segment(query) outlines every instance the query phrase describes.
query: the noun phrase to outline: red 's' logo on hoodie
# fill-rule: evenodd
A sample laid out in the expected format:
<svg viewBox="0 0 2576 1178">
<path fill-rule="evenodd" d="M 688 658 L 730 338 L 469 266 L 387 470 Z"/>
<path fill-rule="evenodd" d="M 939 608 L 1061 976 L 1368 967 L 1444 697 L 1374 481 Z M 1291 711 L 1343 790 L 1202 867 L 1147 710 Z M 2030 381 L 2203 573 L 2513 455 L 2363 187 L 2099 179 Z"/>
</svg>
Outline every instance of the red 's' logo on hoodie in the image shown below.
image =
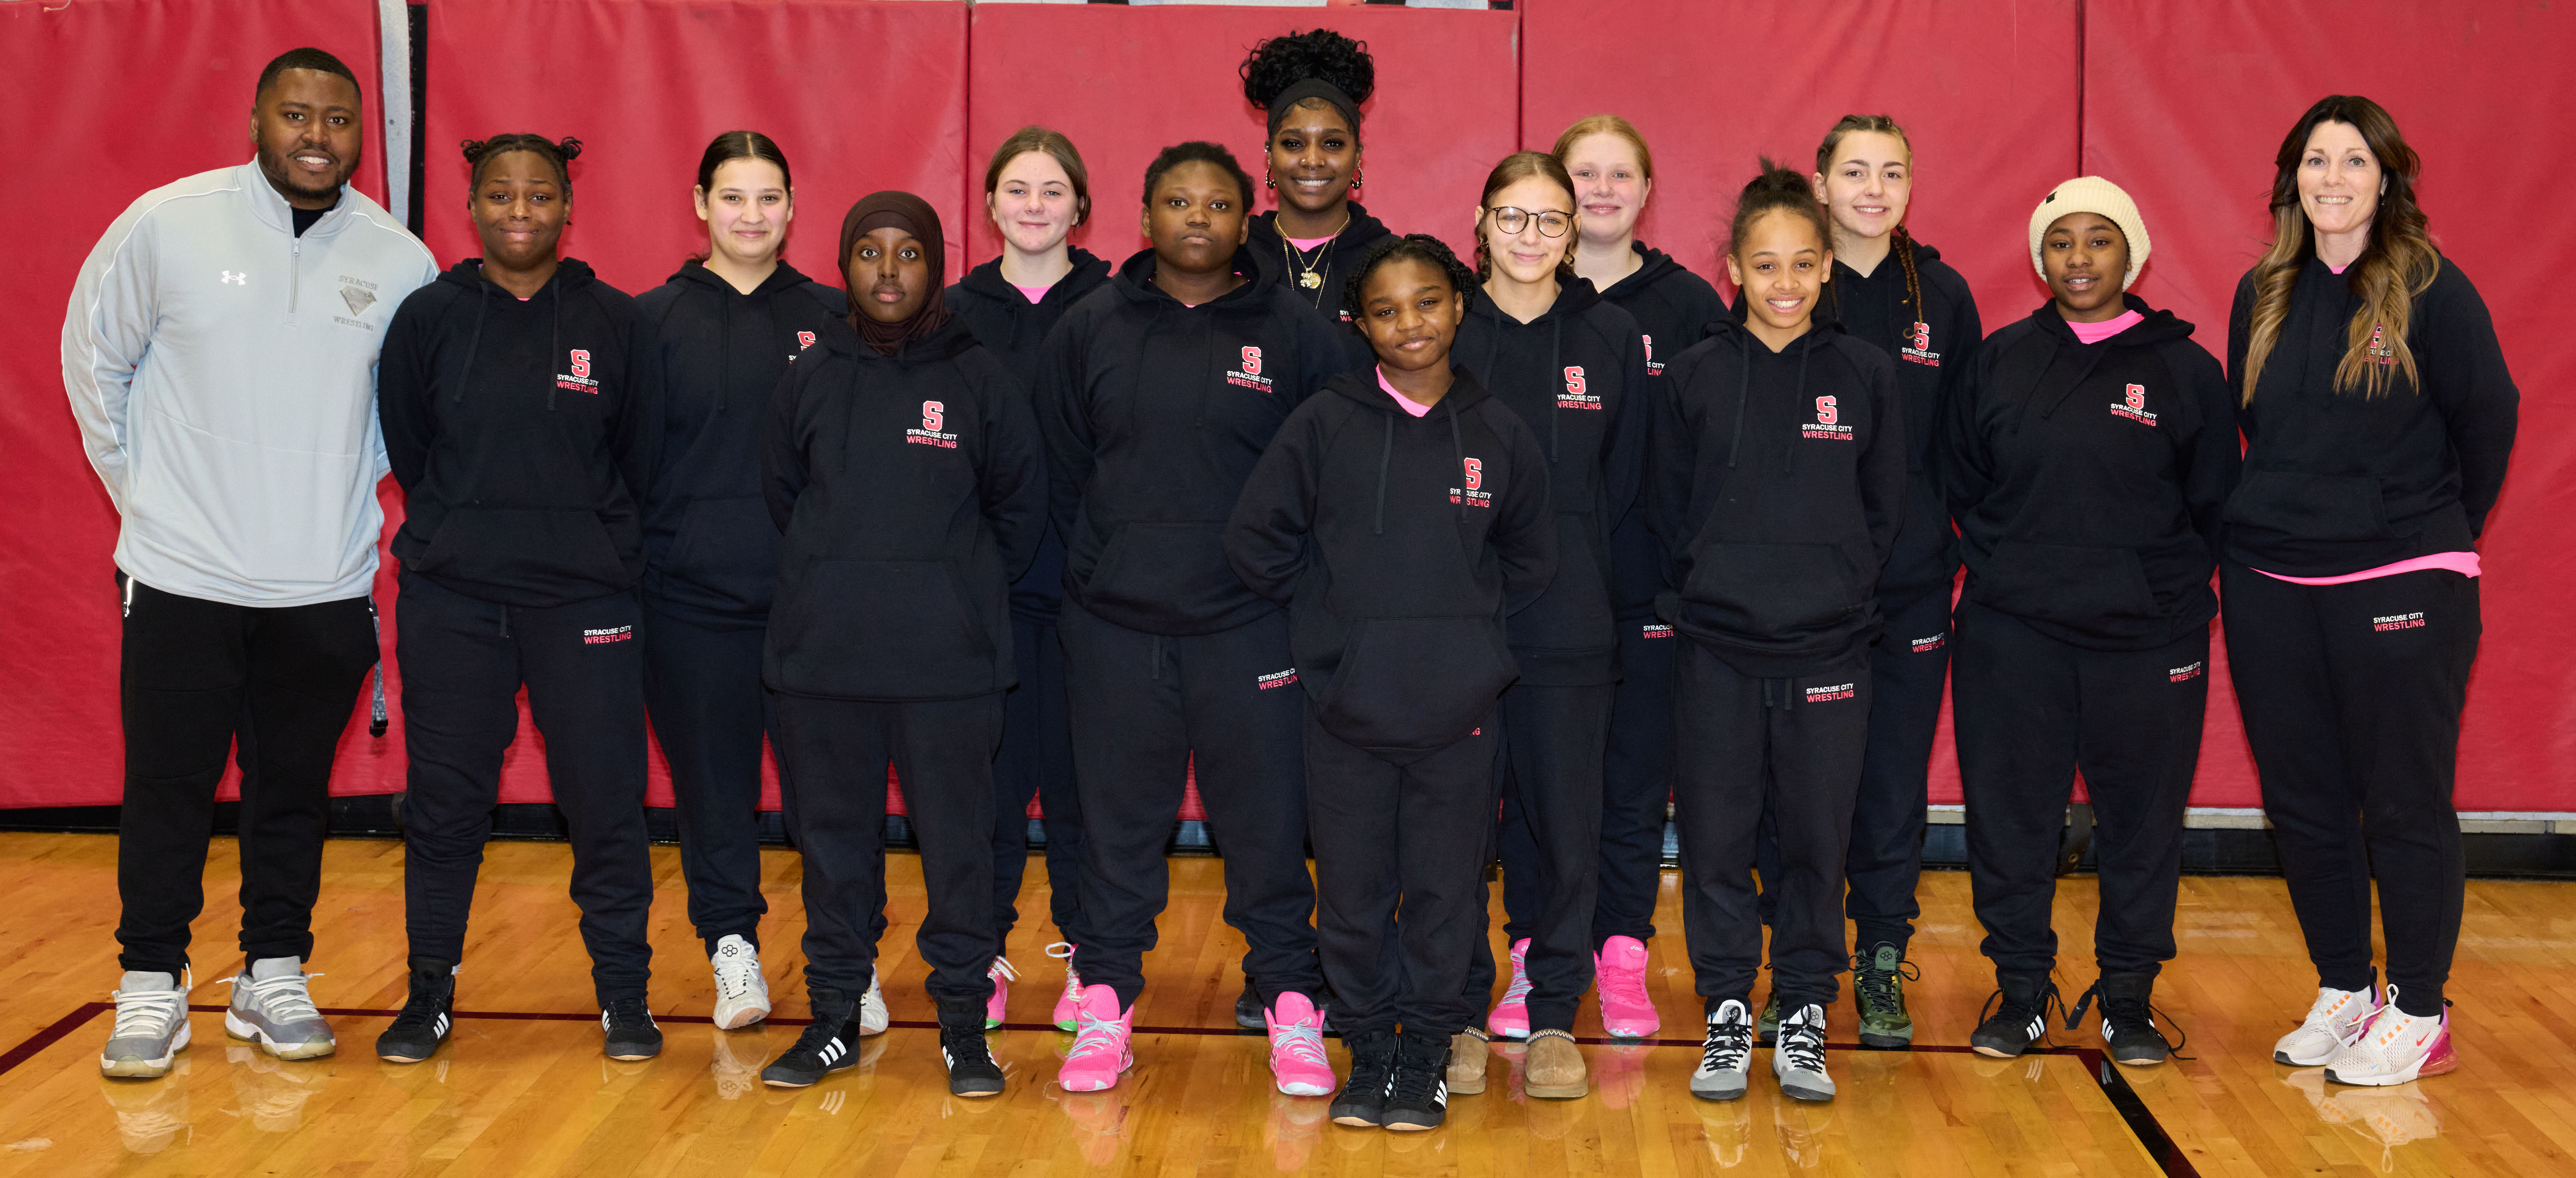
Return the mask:
<svg viewBox="0 0 2576 1178">
<path fill-rule="evenodd" d="M 1602 408 L 1600 398 L 1588 393 L 1588 383 L 1583 366 L 1565 366 L 1562 371 L 1564 382 L 1564 392 L 1558 397 L 1557 408 L 1598 411 Z"/>
<path fill-rule="evenodd" d="M 1839 423 L 1838 397 L 1831 395 L 1815 397 L 1815 419 L 1813 423 L 1802 425 L 1800 436 L 1805 439 L 1818 440 L 1853 440 L 1853 427 Z"/>
<path fill-rule="evenodd" d="M 599 382 L 592 378 L 592 363 L 591 352 L 587 349 L 570 349 L 568 355 L 568 372 L 557 374 L 556 387 L 563 390 L 585 392 L 594 394 L 598 392 Z"/>
<path fill-rule="evenodd" d="M 1449 499 L 1451 503 L 1486 508 L 1491 508 L 1492 493 L 1482 489 L 1482 459 L 1474 457 L 1463 457 L 1462 462 L 1462 474 L 1463 488 L 1451 488 Z"/>
<path fill-rule="evenodd" d="M 944 403 L 936 400 L 926 400 L 921 403 L 921 427 L 906 430 L 906 444 L 927 445 L 945 449 L 955 449 L 957 445 L 957 434 L 944 431 Z"/>
</svg>

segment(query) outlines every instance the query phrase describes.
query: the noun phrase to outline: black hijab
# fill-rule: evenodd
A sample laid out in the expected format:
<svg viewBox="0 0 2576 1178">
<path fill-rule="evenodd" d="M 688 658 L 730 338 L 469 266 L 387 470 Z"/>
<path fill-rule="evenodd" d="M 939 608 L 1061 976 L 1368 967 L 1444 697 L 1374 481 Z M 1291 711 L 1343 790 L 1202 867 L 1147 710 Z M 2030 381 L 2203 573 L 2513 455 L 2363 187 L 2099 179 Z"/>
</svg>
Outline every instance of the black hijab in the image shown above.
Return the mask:
<svg viewBox="0 0 2576 1178">
<path fill-rule="evenodd" d="M 907 192 L 888 190 L 870 194 L 856 203 L 845 216 L 840 237 L 840 266 L 848 299 L 848 320 L 868 346 L 881 355 L 894 356 L 905 341 L 928 336 L 946 323 L 951 316 L 944 303 L 945 242 L 937 213 L 924 200 Z M 882 323 L 860 311 L 861 284 L 851 277 L 848 264 L 853 247 L 861 236 L 885 226 L 899 228 L 920 242 L 927 253 L 929 291 L 926 299 L 910 319 L 894 323 Z"/>
</svg>

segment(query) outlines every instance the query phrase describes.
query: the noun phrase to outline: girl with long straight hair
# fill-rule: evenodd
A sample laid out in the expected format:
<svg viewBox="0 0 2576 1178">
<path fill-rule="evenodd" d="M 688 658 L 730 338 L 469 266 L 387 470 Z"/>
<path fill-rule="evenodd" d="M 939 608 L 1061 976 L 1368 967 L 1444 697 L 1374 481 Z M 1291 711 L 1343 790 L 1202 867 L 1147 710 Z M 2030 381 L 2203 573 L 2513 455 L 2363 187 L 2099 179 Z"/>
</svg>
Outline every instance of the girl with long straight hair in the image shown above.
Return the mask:
<svg viewBox="0 0 2576 1178">
<path fill-rule="evenodd" d="M 2364 97 L 2337 95 L 2319 100 L 2292 127 L 2275 155 L 2273 246 L 2239 283 L 2231 315 L 2229 375 L 2246 444 L 2243 479 L 2226 507 L 2221 587 L 2231 674 L 2289 889 L 2320 987 L 2302 1025 L 2276 1044 L 2276 1061 L 2324 1068 L 2334 1082 L 2386 1086 L 2455 1068 L 2443 990 L 2460 930 L 2466 871 L 2453 795 L 2461 712 L 2481 630 L 2476 543 L 2502 488 L 2519 406 L 2486 306 L 2466 276 L 2433 246 L 2416 194 L 2420 161 L 2384 108 Z M 2375 992 L 2370 919 L 2374 876 L 2388 956 L 2385 995 Z"/>
<path fill-rule="evenodd" d="M 1371 248 L 1392 234 L 1354 198 L 1364 187 L 1360 108 L 1374 91 L 1375 66 L 1363 43 L 1328 29 L 1319 28 L 1260 41 L 1239 68 L 1246 100 L 1267 112 L 1263 187 L 1275 197 L 1276 209 L 1251 218 L 1249 248 L 1280 270 L 1284 288 L 1331 320 L 1349 325 L 1355 312 L 1343 305 L 1350 274 Z"/>
</svg>

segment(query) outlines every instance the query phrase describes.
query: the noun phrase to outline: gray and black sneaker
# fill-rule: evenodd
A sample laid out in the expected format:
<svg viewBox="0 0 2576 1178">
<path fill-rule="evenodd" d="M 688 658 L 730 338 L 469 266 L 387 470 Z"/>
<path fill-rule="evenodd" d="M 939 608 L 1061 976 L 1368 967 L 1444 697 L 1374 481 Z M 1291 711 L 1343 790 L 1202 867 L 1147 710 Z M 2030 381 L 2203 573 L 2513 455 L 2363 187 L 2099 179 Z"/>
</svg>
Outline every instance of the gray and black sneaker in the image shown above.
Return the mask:
<svg viewBox="0 0 2576 1178">
<path fill-rule="evenodd" d="M 185 969 L 177 979 L 165 972 L 123 972 L 118 989 L 111 993 L 117 1008 L 111 1036 L 99 1058 L 103 1075 L 124 1078 L 158 1078 L 169 1073 L 176 1052 L 189 1044 L 190 1034 L 187 1015 L 188 975 Z"/>
<path fill-rule="evenodd" d="M 1970 1037 L 1970 1045 L 1978 1054 L 1996 1058 L 2015 1058 L 2046 1038 L 2050 1009 L 2063 1006 L 2053 982 L 2047 975 L 1999 975 L 1997 991 L 1989 997 L 1980 1017 L 1980 1024 Z"/>
<path fill-rule="evenodd" d="M 1726 1101 L 1743 1097 L 1748 1089 L 1754 1030 L 1744 1002 L 1728 998 L 1707 1016 L 1702 1061 L 1690 1078 L 1690 1088 L 1694 1096 L 1709 1100 Z"/>
<path fill-rule="evenodd" d="M 337 1049 L 333 1033 L 312 1002 L 308 988 L 308 977 L 298 956 L 254 960 L 245 971 L 227 982 L 232 988 L 231 1002 L 225 1017 L 225 1029 L 230 1038 L 254 1042 L 270 1055 L 287 1060 L 304 1060 L 332 1055 Z"/>
<path fill-rule="evenodd" d="M 2098 997 L 2101 1005 L 2102 1034 L 2114 1062 L 2126 1066 L 2157 1066 L 2179 1052 L 2182 1042 L 2168 1040 L 2157 1025 L 2151 999 L 2155 975 L 2143 973 L 2103 973 L 2078 1001 L 2065 1026 L 2070 1030 L 2077 1028 L 2087 1007 Z"/>
<path fill-rule="evenodd" d="M 1448 1095 L 1446 1080 L 1451 1038 L 1446 1033 L 1407 1031 L 1398 1037 L 1396 1058 L 1380 1120 L 1381 1127 L 1397 1131 L 1422 1131 L 1437 1128 L 1444 1122 Z"/>
<path fill-rule="evenodd" d="M 1352 1057 L 1346 1085 L 1328 1106 L 1328 1115 L 1335 1124 L 1356 1128 L 1373 1128 L 1381 1125 L 1388 1098 L 1388 1090 L 1397 1064 L 1398 1040 L 1392 1031 L 1372 1031 L 1345 1034 L 1344 1042 Z"/>
<path fill-rule="evenodd" d="M 770 1088 L 804 1088 L 814 1084 L 828 1074 L 856 1066 L 860 1061 L 861 1026 L 857 1002 L 841 991 L 809 986 L 812 1021 L 787 1051 L 761 1071 L 760 1080 Z M 980 1028 L 982 1011 L 977 1010 L 977 1023 Z"/>
<path fill-rule="evenodd" d="M 940 1045 L 952 1095 L 963 1097 L 985 1097 L 999 1095 L 1005 1088 L 1005 1073 L 992 1057 L 986 1034 L 986 1002 L 970 998 L 961 1002 L 941 1002 L 939 1013 Z"/>
<path fill-rule="evenodd" d="M 413 961 L 408 1000 L 389 1027 L 377 1038 L 376 1053 L 385 1061 L 404 1064 L 424 1062 L 450 1037 L 455 986 L 454 967 L 441 962 L 417 959 Z"/>
<path fill-rule="evenodd" d="M 658 1055 L 663 1045 L 663 1035 L 649 1011 L 647 1000 L 638 996 L 613 1000 L 606 1005 L 601 1016 L 604 1038 L 604 1054 L 615 1061 L 630 1062 L 651 1059 Z"/>
<path fill-rule="evenodd" d="M 1809 1003 L 1789 1012 L 1781 1023 L 1773 1054 L 1773 1070 L 1783 1093 L 1800 1101 L 1831 1101 L 1837 1093 L 1826 1068 L 1825 1051 L 1826 1015 L 1821 1004 Z"/>
</svg>

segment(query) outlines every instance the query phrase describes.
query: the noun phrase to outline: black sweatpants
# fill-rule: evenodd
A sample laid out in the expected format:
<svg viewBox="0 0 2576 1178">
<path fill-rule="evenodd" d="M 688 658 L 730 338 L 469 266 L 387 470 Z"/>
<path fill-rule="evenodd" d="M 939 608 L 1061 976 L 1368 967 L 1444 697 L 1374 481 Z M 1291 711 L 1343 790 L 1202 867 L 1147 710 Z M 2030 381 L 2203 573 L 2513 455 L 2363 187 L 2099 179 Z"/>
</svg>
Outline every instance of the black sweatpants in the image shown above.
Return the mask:
<svg viewBox="0 0 2576 1178">
<path fill-rule="evenodd" d="M 1045 852 L 1053 923 L 1064 939 L 1080 944 L 1079 858 L 1083 834 L 1080 803 L 1075 791 L 1063 652 L 1055 626 L 1014 616 L 1012 624 L 1018 686 L 1006 695 L 1001 745 L 994 767 L 995 813 L 992 842 L 994 892 L 992 913 L 998 941 L 1006 941 L 1018 918 L 1016 905 L 1028 860 L 1026 811 L 1032 796 L 1040 801 L 1046 838 Z"/>
<path fill-rule="evenodd" d="M 2322 986 L 2358 991 L 2371 983 L 2371 878 L 2376 875 L 2389 982 L 2398 987 L 2400 1009 L 2422 1017 L 2439 1013 L 2462 919 L 2466 868 L 2453 792 L 2461 713 L 2482 627 L 2476 579 L 2435 569 L 2330 586 L 2298 586 L 2228 562 L 2221 569 L 2222 600 L 2231 674 L 2292 901 Z"/>
<path fill-rule="evenodd" d="M 1773 988 L 1785 1011 L 1807 1003 L 1832 1004 L 1848 955 L 1840 903 L 1851 820 L 1866 739 L 1872 690 L 1867 652 L 1854 650 L 1823 671 L 1786 679 L 1745 675 L 1694 642 L 1677 655 L 1675 720 L 1677 793 L 1675 807 L 1683 867 L 1684 921 L 1697 990 L 1710 1010 L 1726 999 L 1748 1000 L 1763 956 L 1762 928 L 1751 879 L 1758 825 L 1766 816 L 1777 829 L 1782 858 L 1771 946 Z"/>
<path fill-rule="evenodd" d="M 1965 832 L 1975 911 L 1988 933 L 1982 947 L 2000 976 L 2046 977 L 2056 965 L 2057 940 L 2050 924 L 2058 858 L 2074 773 L 2081 770 L 2094 811 L 2099 890 L 2094 956 L 2102 973 L 2155 973 L 2176 953 L 2174 930 L 2185 813 L 2201 742 L 2208 684 L 2209 635 L 2205 625 L 2160 647 L 2139 651 L 2091 651 L 2045 636 L 2011 615 L 1963 602 L 1957 617 L 1955 735 L 1966 805 Z"/>
<path fill-rule="evenodd" d="M 406 571 L 401 578 L 397 622 L 408 771 L 404 808 L 406 920 L 412 958 L 460 964 L 472 897 L 497 801 L 503 756 L 518 732 L 517 692 L 523 684 L 543 743 L 551 789 L 569 829 L 573 853 L 570 894 L 583 912 L 579 924 L 600 1003 L 645 997 L 650 970 L 647 923 L 653 888 L 643 807 L 646 779 L 646 719 L 642 686 L 643 655 L 636 631 L 643 610 L 636 590 L 550 608 L 508 606 L 459 594 Z"/>
<path fill-rule="evenodd" d="M 1524 961 L 1533 987 L 1526 1000 L 1531 1030 L 1570 1030 L 1582 997 L 1594 984 L 1593 929 L 1601 856 L 1599 839 L 1604 814 L 1603 767 L 1615 687 L 1604 685 L 1572 687 L 1516 685 L 1506 691 L 1499 706 L 1506 746 L 1498 769 L 1502 800 L 1496 842 L 1503 871 L 1507 942 L 1532 941 Z M 1474 947 L 1477 962 L 1468 979 L 1471 1003 L 1490 1003 L 1495 972 L 1490 945 L 1480 937 Z"/>
<path fill-rule="evenodd" d="M 1869 730 L 1847 854 L 1845 912 L 1853 923 L 1855 942 L 1863 951 L 1884 942 L 1905 950 L 1920 910 L 1916 894 L 1927 827 L 1928 769 L 1951 659 L 1950 586 L 1946 583 L 1899 599 L 1880 601 L 1885 628 L 1870 650 L 1872 696 Z M 1775 837 L 1766 823 L 1757 848 L 1757 870 L 1763 882 L 1762 909 L 1768 925 L 1776 899 L 1768 881 L 1779 873 L 1779 855 Z"/>
<path fill-rule="evenodd" d="M 1684 641 L 1672 627 L 1649 617 L 1619 622 L 1622 679 L 1615 692 L 1604 764 L 1598 883 L 1591 933 L 1594 950 L 1612 936 L 1628 936 L 1645 942 L 1656 934 L 1652 919 L 1658 896 L 1667 813 L 1672 791 L 1672 683 L 1675 652 Z"/>
<path fill-rule="evenodd" d="M 853 701 L 775 694 L 790 796 L 786 809 L 803 862 L 805 980 L 809 987 L 859 994 L 872 982 L 885 885 L 883 840 L 889 767 L 900 781 L 920 857 L 927 908 L 916 941 L 930 973 L 925 987 L 935 1002 L 984 1001 L 990 994 L 989 963 L 1002 949 L 990 916 L 989 840 L 993 822 L 992 760 L 1002 732 L 1002 694 L 943 701 Z"/>
<path fill-rule="evenodd" d="M 718 628 L 666 611 L 648 596 L 643 600 L 644 690 L 652 726 L 671 772 L 689 920 L 711 954 L 721 937 L 738 934 L 757 947 L 759 922 L 768 909 L 760 890 L 759 825 L 763 735 L 776 736 L 775 716 L 760 678 L 766 626 L 755 624 Z"/>
<path fill-rule="evenodd" d="M 1333 988 L 1336 1025 L 1342 1034 L 1403 1028 L 1451 1036 L 1477 1022 L 1482 1011 L 1465 984 L 1472 952 L 1485 944 L 1486 914 L 1482 881 L 1500 745 L 1493 717 L 1457 743 L 1410 764 L 1394 765 L 1327 732 L 1309 716 L 1304 738 L 1309 826 L 1316 843 L 1317 927 L 1324 971 Z"/>
<path fill-rule="evenodd" d="M 312 956 L 311 912 L 319 887 L 332 761 L 365 675 L 378 659 L 371 602 L 363 597 L 294 607 L 254 608 L 165 593 L 117 575 L 125 600 L 119 673 L 125 766 L 117 866 L 122 970 L 181 974 L 189 963 L 190 922 L 203 911 L 203 879 L 216 792 L 228 758 L 236 753 L 243 770 L 239 831 L 242 919 L 239 944 L 247 960 Z"/>
<path fill-rule="evenodd" d="M 1264 680 L 1293 666 L 1284 611 L 1217 635 L 1158 636 L 1110 624 L 1068 599 L 1059 617 L 1084 838 L 1080 865 L 1083 932 L 1074 963 L 1086 984 L 1112 985 L 1123 1008 L 1132 1005 L 1143 983 L 1142 956 L 1156 944 L 1155 921 L 1166 906 L 1169 880 L 1165 852 L 1194 756 L 1199 790 L 1223 864 L 1227 893 L 1223 917 L 1249 942 L 1242 966 L 1268 1005 L 1290 990 L 1320 1001 L 1322 979 L 1311 916 L 1316 896 L 1305 858 L 1307 811 L 1301 749 L 1305 695 L 1293 676 Z"/>
</svg>

